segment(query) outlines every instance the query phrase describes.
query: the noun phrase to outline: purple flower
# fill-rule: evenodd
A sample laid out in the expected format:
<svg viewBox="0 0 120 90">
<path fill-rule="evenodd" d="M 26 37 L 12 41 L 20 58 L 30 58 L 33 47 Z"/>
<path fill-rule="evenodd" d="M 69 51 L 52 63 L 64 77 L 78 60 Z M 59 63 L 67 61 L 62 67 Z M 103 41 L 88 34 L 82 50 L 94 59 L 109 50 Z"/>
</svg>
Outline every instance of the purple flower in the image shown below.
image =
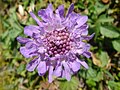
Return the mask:
<svg viewBox="0 0 120 90">
<path fill-rule="evenodd" d="M 36 17 L 34 13 L 30 12 L 31 17 L 36 21 L 38 25 L 30 25 L 25 27 L 24 30 L 24 34 L 32 38 L 27 38 L 17 37 L 17 39 L 20 43 L 25 45 L 24 47 L 23 45 L 20 49 L 21 54 L 25 57 L 28 58 L 34 57 L 34 59 L 29 63 L 28 63 L 27 67 L 26 67 L 28 71 L 35 71 L 33 70 L 37 69 L 39 75 L 41 76 L 48 72 L 49 83 L 50 82 L 52 82 L 54 78 L 61 77 L 65 78 L 69 81 L 71 79 L 71 75 L 75 73 L 80 69 L 81 65 L 85 67 L 85 68 L 89 68 L 88 67 L 87 63 L 83 60 L 79 60 L 78 57 L 78 56 L 82 55 L 88 58 L 91 56 L 90 51 L 89 53 L 90 45 L 83 41 L 87 41 L 90 40 L 93 36 L 94 34 L 90 35 L 92 36 L 87 36 L 88 34 L 88 26 L 86 23 L 88 19 L 88 17 L 87 16 L 83 16 L 74 12 L 73 13 L 74 6 L 72 3 L 67 13 L 65 18 L 64 7 L 65 6 L 61 5 L 57 9 L 54 14 L 52 4 L 49 4 L 47 8 L 46 9 L 42 9 L 38 11 L 38 16 L 41 17 L 42 21 L 41 21 Z"/>
</svg>

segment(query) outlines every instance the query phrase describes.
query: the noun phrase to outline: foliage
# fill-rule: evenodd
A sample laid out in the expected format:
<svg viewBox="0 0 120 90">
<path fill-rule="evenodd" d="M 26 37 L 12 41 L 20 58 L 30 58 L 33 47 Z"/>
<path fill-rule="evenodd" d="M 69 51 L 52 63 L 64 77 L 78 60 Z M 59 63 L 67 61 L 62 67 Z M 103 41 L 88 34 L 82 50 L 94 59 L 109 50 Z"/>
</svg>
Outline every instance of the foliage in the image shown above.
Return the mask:
<svg viewBox="0 0 120 90">
<path fill-rule="evenodd" d="M 0 0 L 0 90 L 42 90 L 42 87 L 47 87 L 43 85 L 48 85 L 48 87 L 44 89 L 49 90 L 54 90 L 55 88 L 58 90 L 112 90 L 120 90 L 120 36 L 120 8 L 120 1 L 118 0 L 55 0 L 57 1 L 51 0 Z M 35 21 L 29 16 L 29 11 L 33 10 L 36 14 L 39 9 L 44 8 L 49 4 L 47 3 L 52 3 L 55 8 L 59 5 L 64 3 L 66 10 L 71 3 L 75 3 L 75 9 L 74 11 L 79 13 L 83 15 L 87 15 L 89 18 L 88 22 L 89 26 L 89 34 L 95 32 L 95 35 L 93 39 L 89 42 L 91 45 L 92 58 L 85 60 L 87 61 L 89 65 L 89 69 L 87 71 L 83 68 L 77 73 L 72 78 L 70 82 L 65 81 L 67 80 L 61 79 L 57 79 L 51 84 L 45 83 L 47 82 L 46 77 L 39 77 L 37 73 L 35 71 L 33 72 L 27 72 L 26 69 L 26 65 L 29 61 L 27 58 L 27 60 L 19 53 L 19 49 L 20 45 L 16 40 L 16 37 L 20 35 L 26 37 L 23 33 L 24 26 L 29 25 L 34 23 L 35 25 Z"/>
</svg>

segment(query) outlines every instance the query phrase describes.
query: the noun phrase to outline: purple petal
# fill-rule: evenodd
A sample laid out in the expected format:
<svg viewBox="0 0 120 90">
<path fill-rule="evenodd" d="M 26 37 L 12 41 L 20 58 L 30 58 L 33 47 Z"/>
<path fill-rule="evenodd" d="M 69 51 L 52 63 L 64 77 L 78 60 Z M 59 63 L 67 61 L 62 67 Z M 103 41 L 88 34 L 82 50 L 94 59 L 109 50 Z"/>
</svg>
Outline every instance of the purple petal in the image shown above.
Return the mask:
<svg viewBox="0 0 120 90">
<path fill-rule="evenodd" d="M 84 55 L 86 55 L 86 57 L 88 56 L 89 57 L 90 54 L 84 52 L 88 52 L 89 49 L 90 49 L 90 45 L 88 44 L 83 43 L 83 45 L 81 45 L 81 49 L 78 49 L 75 52 L 79 54 L 82 54 L 85 53 Z M 87 55 L 86 54 L 87 54 Z"/>
<path fill-rule="evenodd" d="M 30 12 L 31 17 L 36 21 L 39 26 L 42 26 L 42 24 L 38 18 L 37 18 L 33 12 Z"/>
<path fill-rule="evenodd" d="M 65 17 L 64 16 L 64 5 L 60 5 L 58 8 L 58 11 L 61 18 Z"/>
<path fill-rule="evenodd" d="M 49 77 L 49 82 L 50 84 L 53 80 L 53 76 L 52 78 L 53 74 L 53 68 L 54 70 L 53 66 L 50 66 L 49 70 L 49 74 L 48 79 Z"/>
<path fill-rule="evenodd" d="M 81 55 L 84 51 L 83 49 L 75 49 L 71 50 L 73 53 Z"/>
<path fill-rule="evenodd" d="M 76 31 L 75 27 L 77 23 L 76 22 L 77 19 L 79 15 L 73 12 L 69 15 L 69 17 L 64 20 L 63 25 L 65 25 L 70 32 Z M 75 30 L 74 31 L 74 29 L 75 29 Z"/>
<path fill-rule="evenodd" d="M 90 50 L 90 45 L 83 42 L 79 42 L 77 43 L 76 44 L 76 49 L 73 49 L 72 52 L 74 53 L 78 53 L 79 55 L 85 53 L 83 52 L 88 52 L 89 48 Z"/>
<path fill-rule="evenodd" d="M 42 46 L 44 43 L 42 39 L 41 38 L 37 38 L 36 41 L 38 45 L 38 46 Z"/>
<path fill-rule="evenodd" d="M 65 70 L 62 70 L 62 78 L 65 78 Z"/>
<path fill-rule="evenodd" d="M 79 16 L 80 15 L 73 12 L 71 13 L 69 18 L 71 22 L 75 24 L 76 22 L 76 20 Z"/>
<path fill-rule="evenodd" d="M 29 71 L 34 71 L 34 70 L 38 64 L 40 59 L 39 58 L 35 58 L 35 59 L 31 61 L 27 64 L 26 69 Z"/>
<path fill-rule="evenodd" d="M 70 68 L 67 64 L 66 61 L 64 64 L 63 62 L 64 70 L 63 74 L 64 73 L 63 75 L 66 75 L 64 76 L 69 82 L 71 78 Z"/>
<path fill-rule="evenodd" d="M 45 32 L 44 28 L 41 28 L 40 26 L 39 30 L 33 32 L 32 37 L 36 39 L 39 38 L 41 38 L 45 33 Z"/>
<path fill-rule="evenodd" d="M 66 16 L 66 17 L 70 16 L 68 15 L 71 14 L 74 9 L 74 4 L 72 3 L 69 8 L 68 11 L 67 15 Z"/>
<path fill-rule="evenodd" d="M 38 50 L 39 53 L 45 53 L 46 51 L 47 50 L 43 47 L 39 47 Z"/>
<path fill-rule="evenodd" d="M 37 49 L 37 46 L 33 43 L 35 42 L 29 42 L 25 44 L 26 49 L 33 49 L 31 48 Z"/>
<path fill-rule="evenodd" d="M 25 34 L 32 37 L 33 35 L 33 33 L 40 33 L 39 27 L 34 25 L 28 25 L 30 26 L 26 26 L 24 29 L 24 34 Z"/>
<path fill-rule="evenodd" d="M 70 52 L 68 56 L 69 59 L 75 60 L 76 56 L 76 55 Z"/>
<path fill-rule="evenodd" d="M 76 20 L 78 21 L 76 21 L 78 25 L 75 27 L 78 28 L 80 27 L 87 22 L 88 18 L 87 16 L 79 16 L 81 17 Z"/>
<path fill-rule="evenodd" d="M 38 11 L 38 16 L 42 18 L 42 20 L 44 20 L 46 22 L 51 22 L 51 18 L 53 18 L 53 9 L 52 4 L 49 4 L 47 8 L 46 9 L 42 9 Z"/>
<path fill-rule="evenodd" d="M 90 49 L 90 44 L 86 44 L 84 47 L 86 52 L 87 51 Z"/>
<path fill-rule="evenodd" d="M 78 59 L 76 61 L 78 62 L 87 69 L 89 68 L 86 62 L 82 60 L 82 61 Z"/>
<path fill-rule="evenodd" d="M 46 62 L 45 61 L 41 61 L 38 66 L 37 68 L 39 76 L 40 75 L 46 74 L 45 73 L 47 70 Z"/>
<path fill-rule="evenodd" d="M 92 57 L 91 56 L 91 53 L 89 52 L 85 52 L 82 54 L 88 58 Z"/>
<path fill-rule="evenodd" d="M 59 66 L 54 70 L 53 75 L 57 77 L 61 76 L 62 68 L 62 66 Z"/>
<path fill-rule="evenodd" d="M 70 62 L 70 69 L 71 67 L 73 71 L 76 72 L 80 69 L 80 63 L 79 63 L 75 61 L 74 62 Z"/>
<path fill-rule="evenodd" d="M 77 49 L 81 49 L 87 44 L 81 41 L 78 42 L 76 42 L 75 45 Z"/>
<path fill-rule="evenodd" d="M 21 53 L 24 57 L 29 58 L 34 56 L 38 54 L 34 53 L 36 50 L 36 49 L 37 48 L 33 47 L 29 49 L 25 47 L 21 47 L 20 50 Z"/>
<path fill-rule="evenodd" d="M 38 11 L 38 16 L 42 18 L 42 21 L 43 19 L 46 23 L 48 21 L 48 17 L 45 10 L 43 9 Z"/>
<path fill-rule="evenodd" d="M 88 36 L 82 36 L 84 39 L 90 41 L 88 40 L 92 39 L 95 34 L 94 32 L 92 35 Z"/>
<path fill-rule="evenodd" d="M 26 44 L 28 42 L 33 41 L 28 38 L 24 38 L 19 36 L 18 38 L 17 36 L 17 41 L 22 44 Z"/>
<path fill-rule="evenodd" d="M 87 29 L 83 29 L 81 33 L 81 36 L 85 36 L 88 35 L 88 30 Z"/>
<path fill-rule="evenodd" d="M 46 23 L 45 25 L 44 23 L 44 29 L 46 32 L 50 32 L 54 30 L 55 26 L 51 25 L 50 23 Z"/>
<path fill-rule="evenodd" d="M 49 4 L 46 10 L 48 17 L 49 15 L 52 19 L 53 15 L 53 8 L 52 4 Z"/>
<path fill-rule="evenodd" d="M 43 27 L 40 27 L 40 34 L 43 35 L 45 34 L 45 31 Z"/>
<path fill-rule="evenodd" d="M 80 38 L 82 36 L 86 36 L 88 33 L 88 25 L 84 24 L 85 25 L 80 26 L 82 27 L 76 28 L 77 27 L 76 25 L 73 31 L 75 38 L 76 36 L 77 35 L 78 35 L 77 38 L 80 34 Z"/>
<path fill-rule="evenodd" d="M 77 46 L 77 49 L 73 50 L 74 52 L 79 54 L 80 55 L 86 52 L 88 52 L 89 48 L 90 50 L 90 45 L 88 44 L 84 44 L 86 43 L 81 42 L 81 44 L 78 48 Z M 85 53 L 85 55 L 86 55 L 86 54 Z M 89 55 L 89 54 L 88 53 L 88 55 Z"/>
</svg>

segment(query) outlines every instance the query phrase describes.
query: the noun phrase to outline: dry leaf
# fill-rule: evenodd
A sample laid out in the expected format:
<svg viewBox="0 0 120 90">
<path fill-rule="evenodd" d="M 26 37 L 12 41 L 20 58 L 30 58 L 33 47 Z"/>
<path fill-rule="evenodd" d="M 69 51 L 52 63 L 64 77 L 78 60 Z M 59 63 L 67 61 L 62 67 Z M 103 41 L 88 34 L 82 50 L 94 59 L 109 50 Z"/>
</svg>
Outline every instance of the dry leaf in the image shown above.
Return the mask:
<svg viewBox="0 0 120 90">
<path fill-rule="evenodd" d="M 94 64 L 100 67 L 101 67 L 101 61 L 94 55 L 96 54 L 91 53 L 92 59 Z"/>
</svg>

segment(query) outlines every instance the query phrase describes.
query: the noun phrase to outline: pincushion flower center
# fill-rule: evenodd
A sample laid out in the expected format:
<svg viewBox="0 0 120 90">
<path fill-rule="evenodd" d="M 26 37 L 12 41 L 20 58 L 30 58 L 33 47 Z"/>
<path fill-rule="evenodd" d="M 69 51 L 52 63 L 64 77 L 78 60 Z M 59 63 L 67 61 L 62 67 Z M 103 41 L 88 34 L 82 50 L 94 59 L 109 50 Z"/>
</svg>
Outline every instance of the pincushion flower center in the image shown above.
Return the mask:
<svg viewBox="0 0 120 90">
<path fill-rule="evenodd" d="M 55 30 L 52 32 L 47 34 L 46 39 L 47 37 L 47 51 L 48 53 L 51 57 L 57 55 L 55 54 L 59 54 L 62 55 L 66 53 L 70 50 L 71 46 L 70 43 L 71 41 L 69 32 L 67 30 L 63 30 L 59 31 Z"/>
</svg>

